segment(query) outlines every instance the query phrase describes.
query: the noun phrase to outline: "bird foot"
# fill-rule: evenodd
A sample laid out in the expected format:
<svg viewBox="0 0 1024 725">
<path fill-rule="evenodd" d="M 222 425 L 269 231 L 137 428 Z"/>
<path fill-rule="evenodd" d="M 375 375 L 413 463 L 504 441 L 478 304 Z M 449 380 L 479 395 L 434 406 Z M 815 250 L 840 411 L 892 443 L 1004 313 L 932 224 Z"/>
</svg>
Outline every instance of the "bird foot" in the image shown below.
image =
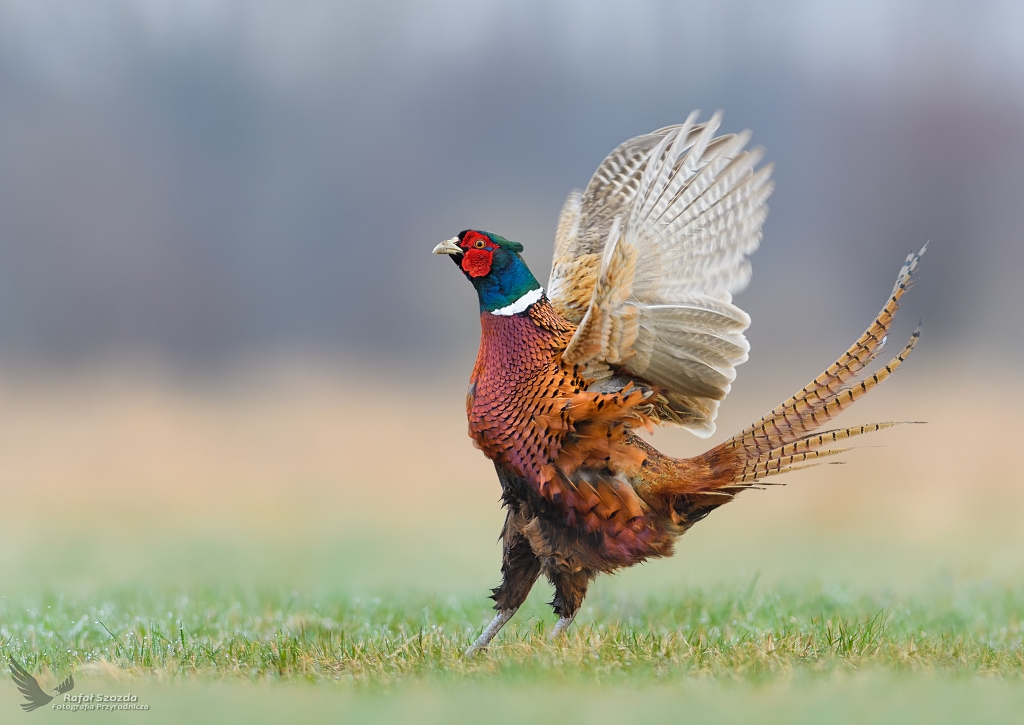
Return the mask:
<svg viewBox="0 0 1024 725">
<path fill-rule="evenodd" d="M 575 613 L 570 617 L 560 616 L 551 634 L 550 639 L 553 641 L 564 634 L 575 618 Z"/>
<path fill-rule="evenodd" d="M 500 630 L 514 615 L 517 609 L 499 610 L 496 615 L 473 644 L 465 650 L 464 657 L 469 658 L 473 657 L 481 650 L 487 647 L 493 638 L 497 635 Z"/>
</svg>

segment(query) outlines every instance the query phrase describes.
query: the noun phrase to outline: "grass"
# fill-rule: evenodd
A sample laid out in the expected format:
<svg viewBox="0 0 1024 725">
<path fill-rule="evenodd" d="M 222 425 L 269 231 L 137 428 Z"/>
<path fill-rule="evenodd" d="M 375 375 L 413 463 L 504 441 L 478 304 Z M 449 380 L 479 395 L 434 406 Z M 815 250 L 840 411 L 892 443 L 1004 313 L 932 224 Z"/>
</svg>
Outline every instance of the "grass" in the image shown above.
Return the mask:
<svg viewBox="0 0 1024 725">
<path fill-rule="evenodd" d="M 365 600 L 349 597 L 211 590 L 157 595 L 128 590 L 79 599 L 54 594 L 35 599 L 5 597 L 0 608 L 0 653 L 20 659 L 29 669 L 62 672 L 110 667 L 159 680 L 188 678 L 257 681 L 343 682 L 361 692 L 404 684 L 442 681 L 649 684 L 690 680 L 768 682 L 780 678 L 816 678 L 866 669 L 1024 680 L 1024 595 L 1009 589 L 978 589 L 957 598 L 941 595 L 917 601 L 816 591 L 782 591 L 753 587 L 692 592 L 678 598 L 600 598 L 589 602 L 569 638 L 555 643 L 548 640 L 552 617 L 538 602 L 525 608 L 486 655 L 467 661 L 461 654 L 490 614 L 482 602 L 436 601 L 406 594 Z"/>
<path fill-rule="evenodd" d="M 93 717 L 147 718 L 150 723 L 239 722 L 618 723 L 657 718 L 687 722 L 1015 722 L 1024 710 L 1024 487 L 1011 457 L 972 455 L 977 450 L 1012 450 L 1020 390 L 950 417 L 948 399 L 975 399 L 969 387 L 948 388 L 963 372 L 952 368 L 898 397 L 898 380 L 876 410 L 864 407 L 857 420 L 928 419 L 932 425 L 897 431 L 847 466 L 796 473 L 786 487 L 743 496 L 679 540 L 676 557 L 596 580 L 568 640 L 551 643 L 550 588 L 542 583 L 488 653 L 468 662 L 460 654 L 492 615 L 483 593 L 497 581 L 501 552 L 495 538 L 503 522 L 493 470 L 465 438 L 464 383 L 423 400 L 379 385 L 356 399 L 342 376 L 230 395 L 163 385 L 12 383 L 0 377 L 0 489 L 0 657 L 15 656 L 49 688 L 73 670 L 77 693 L 131 691 L 153 708 L 145 714 L 109 713 Z M 26 716 L 10 677 L 0 679 L 0 722 L 66 717 L 44 708 Z M 742 426 L 792 390 L 787 384 L 721 419 L 723 434 Z M 659 432 L 658 446 L 683 456 L 696 442 Z"/>
</svg>

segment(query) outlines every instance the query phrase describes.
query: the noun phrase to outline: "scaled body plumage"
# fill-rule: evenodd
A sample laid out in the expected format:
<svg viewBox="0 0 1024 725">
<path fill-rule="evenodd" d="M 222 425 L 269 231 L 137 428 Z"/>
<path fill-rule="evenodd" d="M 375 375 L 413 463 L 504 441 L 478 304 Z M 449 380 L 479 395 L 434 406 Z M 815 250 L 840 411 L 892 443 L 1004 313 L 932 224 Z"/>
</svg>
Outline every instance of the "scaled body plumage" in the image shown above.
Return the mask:
<svg viewBox="0 0 1024 725">
<path fill-rule="evenodd" d="M 433 250 L 451 256 L 477 290 L 481 312 L 481 343 L 466 399 L 470 436 L 496 467 L 508 516 L 503 532 L 503 583 L 493 592 L 498 614 L 468 653 L 485 646 L 522 603 L 541 572 L 555 585 L 556 635 L 571 623 L 594 576 L 655 557 L 671 555 L 673 540 L 715 508 L 758 481 L 843 451 L 827 446 L 895 423 L 817 432 L 822 425 L 893 372 L 917 342 L 917 331 L 899 356 L 868 378 L 863 371 L 880 351 L 920 255 L 908 256 L 889 300 L 869 329 L 835 364 L 781 406 L 728 441 L 692 459 L 666 457 L 637 436 L 635 430 L 665 423 L 684 426 L 703 438 L 713 433 L 716 412 L 749 348 L 743 335 L 750 318 L 730 298 L 749 281 L 749 255 L 758 245 L 771 187 L 769 166 L 756 169 L 761 150 L 744 151 L 749 133 L 714 138 L 720 117 L 698 126 L 693 113 L 686 123 L 626 141 L 601 164 L 584 193 L 569 195 L 559 222 L 548 297 L 520 257 L 522 246 L 494 234 L 468 229 Z"/>
</svg>

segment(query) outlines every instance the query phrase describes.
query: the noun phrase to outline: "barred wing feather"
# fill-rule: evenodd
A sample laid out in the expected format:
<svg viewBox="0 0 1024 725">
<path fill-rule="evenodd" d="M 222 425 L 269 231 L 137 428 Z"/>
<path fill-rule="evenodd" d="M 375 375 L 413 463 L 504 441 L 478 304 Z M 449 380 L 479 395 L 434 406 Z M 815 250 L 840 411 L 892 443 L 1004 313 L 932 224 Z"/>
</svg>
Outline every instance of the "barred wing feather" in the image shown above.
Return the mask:
<svg viewBox="0 0 1024 725">
<path fill-rule="evenodd" d="M 564 354 L 566 362 L 594 367 L 611 366 L 616 380 L 634 378 L 658 386 L 661 391 L 660 414 L 702 437 L 712 435 L 719 402 L 728 394 L 737 366 L 746 360 L 749 347 L 743 333 L 751 322 L 746 313 L 732 304 L 732 294 L 744 288 L 751 278 L 748 256 L 758 247 L 772 187 L 770 165 L 756 168 L 764 152 L 759 148 L 745 150 L 750 132 L 714 137 L 721 120 L 717 113 L 706 124 L 696 124 L 696 112 L 683 123 L 625 142 L 603 161 L 583 194 L 570 195 L 560 219 L 548 295 L 558 312 L 580 325 Z"/>
</svg>

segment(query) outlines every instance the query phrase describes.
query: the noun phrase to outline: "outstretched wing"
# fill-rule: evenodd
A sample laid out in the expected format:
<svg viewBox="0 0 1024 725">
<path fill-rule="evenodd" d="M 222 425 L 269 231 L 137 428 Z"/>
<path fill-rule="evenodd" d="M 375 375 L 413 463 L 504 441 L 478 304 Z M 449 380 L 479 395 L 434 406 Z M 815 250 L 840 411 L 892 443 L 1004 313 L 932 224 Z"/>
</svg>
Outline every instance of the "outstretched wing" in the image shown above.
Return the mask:
<svg viewBox="0 0 1024 725">
<path fill-rule="evenodd" d="M 624 142 L 601 164 L 584 193 L 569 196 L 560 219 L 548 294 L 559 314 L 580 324 L 563 356 L 566 362 L 600 370 L 609 365 L 614 387 L 635 378 L 658 386 L 662 393 L 659 413 L 704 438 L 712 434 L 719 404 L 735 379 L 735 366 L 746 360 L 749 346 L 743 334 L 750 322 L 748 315 L 732 303 L 732 294 L 746 286 L 751 275 L 748 257 L 758 246 L 771 188 L 771 165 L 756 169 L 764 150 L 745 150 L 750 132 L 715 137 L 722 116 L 718 112 L 705 124 L 696 124 L 696 112 L 684 123 Z"/>
<path fill-rule="evenodd" d="M 69 675 L 64 681 L 60 683 L 56 689 L 57 694 L 63 694 L 68 692 L 74 689 L 75 684 L 73 679 L 73 675 Z"/>
<path fill-rule="evenodd" d="M 32 711 L 49 703 L 53 698 L 42 690 L 36 679 L 32 676 L 19 664 L 11 657 L 9 667 L 13 679 L 18 689 L 28 702 L 20 705 L 27 712 Z"/>
<path fill-rule="evenodd" d="M 563 206 L 557 227 L 553 261 L 547 292 L 548 298 L 560 315 L 577 324 L 581 321 L 590 303 L 608 234 L 614 221 L 628 215 L 636 195 L 650 153 L 670 131 L 678 127 L 673 126 L 631 139 L 621 144 L 608 155 L 595 171 L 584 192 L 572 191 Z M 693 130 L 703 129 L 702 124 Z"/>
</svg>

